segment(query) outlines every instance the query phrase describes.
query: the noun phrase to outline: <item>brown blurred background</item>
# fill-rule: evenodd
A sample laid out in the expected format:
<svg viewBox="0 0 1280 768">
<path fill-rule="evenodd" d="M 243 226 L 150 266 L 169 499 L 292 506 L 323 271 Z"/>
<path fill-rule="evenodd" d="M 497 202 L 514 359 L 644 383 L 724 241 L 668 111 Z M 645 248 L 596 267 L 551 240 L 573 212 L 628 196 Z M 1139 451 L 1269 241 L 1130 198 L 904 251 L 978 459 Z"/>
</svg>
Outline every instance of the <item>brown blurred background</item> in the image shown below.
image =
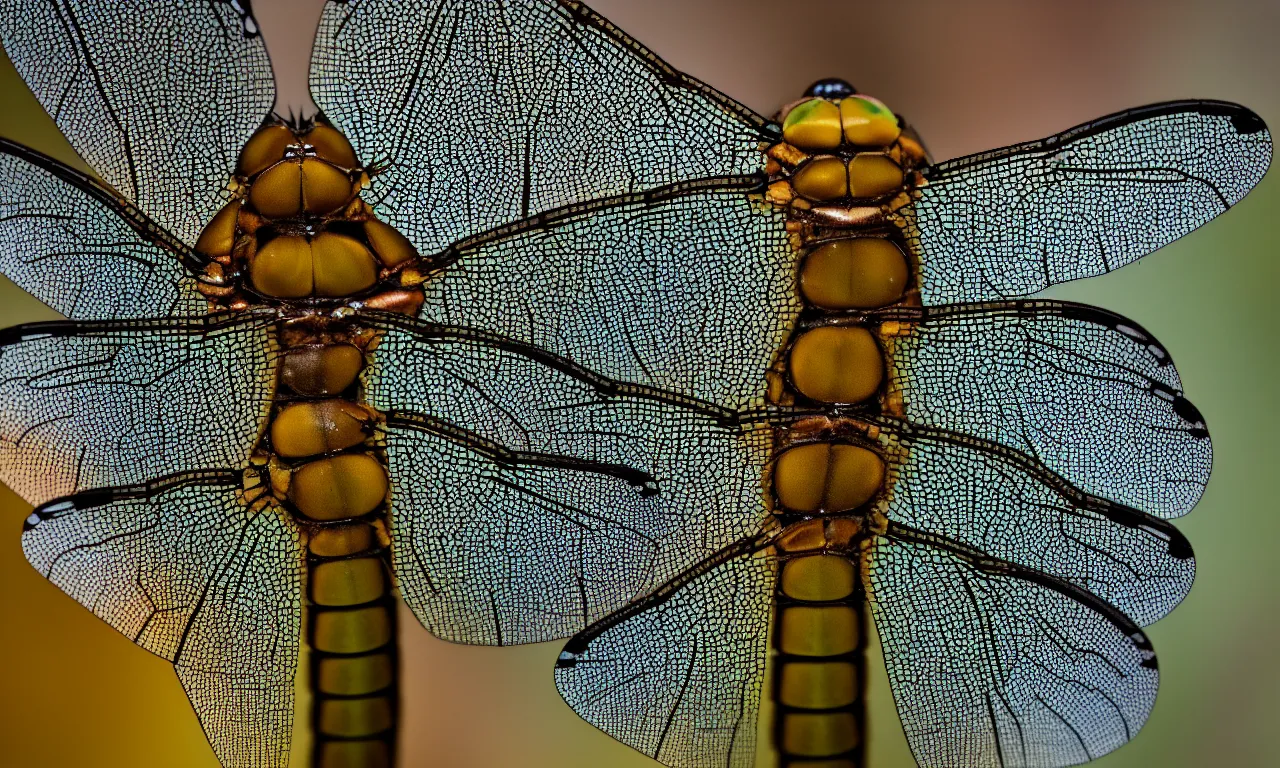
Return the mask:
<svg viewBox="0 0 1280 768">
<path fill-rule="evenodd" d="M 1240 101 L 1279 127 L 1280 3 L 1267 2 L 885 3 L 735 0 L 595 0 L 594 7 L 673 64 L 766 114 L 797 95 L 814 79 L 836 75 L 883 99 L 913 122 L 939 159 L 1042 136 L 1119 109 L 1171 98 L 1205 97 Z M 1275 171 L 1252 196 L 1220 220 L 1149 259 L 1113 275 L 1068 286 L 1054 295 L 1102 305 L 1134 318 L 1164 342 L 1179 365 L 1188 394 L 1205 414 L 1216 444 L 1213 482 L 1198 509 L 1179 524 L 1197 549 L 1196 587 L 1182 607 L 1150 629 L 1163 671 L 1161 694 L 1149 724 L 1129 746 L 1098 762 L 1100 766 L 1261 766 L 1278 764 L 1273 732 L 1280 713 L 1280 667 L 1273 641 L 1280 633 L 1280 525 L 1272 482 L 1280 461 L 1275 393 L 1280 182 Z M 0 487 L 0 655 L 0 763 L 15 766 L 211 766 L 215 764 L 168 664 L 134 647 L 44 581 L 24 563 L 17 540 L 28 506 Z M 504 649 L 468 648 L 442 644 L 411 623 L 406 630 L 405 766 L 564 768 L 655 765 L 579 721 L 556 696 L 550 670 L 560 644 Z M 71 161 L 74 157 L 4 60 L 0 75 L 0 133 Z M 882 675 L 872 680 L 870 766 L 881 768 L 912 765 Z M 268 37 L 310 23 L 316 0 L 254 2 Z M 0 323 L 9 324 L 53 317 L 49 311 L 11 286 L 0 288 Z"/>
</svg>

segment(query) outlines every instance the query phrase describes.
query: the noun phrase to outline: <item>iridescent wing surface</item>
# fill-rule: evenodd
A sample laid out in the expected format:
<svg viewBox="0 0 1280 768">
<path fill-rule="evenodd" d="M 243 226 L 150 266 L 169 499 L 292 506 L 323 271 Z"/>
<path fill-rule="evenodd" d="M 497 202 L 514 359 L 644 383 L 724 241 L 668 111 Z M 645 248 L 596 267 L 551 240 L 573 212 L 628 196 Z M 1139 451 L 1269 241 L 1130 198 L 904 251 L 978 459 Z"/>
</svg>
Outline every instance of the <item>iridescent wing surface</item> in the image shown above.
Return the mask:
<svg viewBox="0 0 1280 768">
<path fill-rule="evenodd" d="M 29 87 L 77 152 L 105 181 L 180 241 L 193 246 L 199 232 L 226 201 L 226 182 L 241 146 L 269 113 L 274 101 L 274 82 L 266 51 L 246 4 L 235 0 L 215 0 L 177 5 L 159 0 L 123 3 L 88 0 L 62 1 L 0 3 L 0 42 Z"/>
<path fill-rule="evenodd" d="M 77 321 L 203 314 L 206 301 L 194 291 L 194 277 L 199 258 L 123 197 L 91 177 L 42 154 L 0 138 L 0 172 L 6 181 L 0 204 L 0 272 L 28 292 L 62 314 Z"/>
<path fill-rule="evenodd" d="M 1082 755 L 1099 756 L 1125 742 L 1144 723 L 1156 690 L 1155 656 L 1140 627 L 1165 615 L 1189 591 L 1195 567 L 1186 539 L 1163 520 L 1078 491 L 1034 461 L 998 445 L 901 424 L 885 443 L 891 452 L 908 457 L 892 470 L 887 533 L 872 539 L 862 574 L 908 737 L 922 765 L 1022 764 L 1012 750 L 1019 749 L 1029 765 L 1071 765 Z M 555 674 L 564 699 L 588 721 L 669 766 L 753 765 L 756 730 L 733 721 L 708 728 L 706 724 L 756 710 L 764 685 L 765 631 L 775 586 L 767 572 L 768 537 L 742 538 L 616 614 L 596 622 L 568 643 Z M 762 601 L 741 586 L 743 572 L 759 575 Z M 997 708 L 990 719 L 980 719 L 989 702 Z M 1009 763 L 992 759 L 1002 749 Z"/>
<path fill-rule="evenodd" d="M 477 3 L 464 0 L 364 1 L 327 4 L 313 52 L 311 78 L 313 99 L 367 161 L 385 166 L 368 196 L 382 218 L 409 236 L 423 253 L 434 253 L 467 236 L 569 204 L 634 193 L 687 180 L 757 174 L 764 169 L 760 145 L 778 135 L 766 120 L 701 83 L 675 70 L 581 3 L 550 1 Z"/>
<path fill-rule="evenodd" d="M 939 163 L 923 171 L 927 184 L 915 207 L 921 263 L 920 296 L 927 305 L 1025 296 L 1059 283 L 1105 273 L 1136 260 L 1186 234 L 1227 210 L 1258 183 L 1270 164 L 1273 143 L 1265 124 L 1256 114 L 1239 105 L 1212 101 L 1159 103 L 1101 118 L 1048 138 Z"/>
<path fill-rule="evenodd" d="M 302 557 L 299 536 L 275 507 L 249 510 L 239 497 L 240 473 L 205 470 L 174 475 L 141 485 L 95 490 L 57 499 L 36 509 L 27 520 L 22 539 L 23 549 L 32 565 L 61 589 L 140 646 L 174 663 L 178 675 L 220 760 L 226 765 L 285 766 L 293 717 L 293 684 L 301 625 L 300 585 Z"/>
</svg>

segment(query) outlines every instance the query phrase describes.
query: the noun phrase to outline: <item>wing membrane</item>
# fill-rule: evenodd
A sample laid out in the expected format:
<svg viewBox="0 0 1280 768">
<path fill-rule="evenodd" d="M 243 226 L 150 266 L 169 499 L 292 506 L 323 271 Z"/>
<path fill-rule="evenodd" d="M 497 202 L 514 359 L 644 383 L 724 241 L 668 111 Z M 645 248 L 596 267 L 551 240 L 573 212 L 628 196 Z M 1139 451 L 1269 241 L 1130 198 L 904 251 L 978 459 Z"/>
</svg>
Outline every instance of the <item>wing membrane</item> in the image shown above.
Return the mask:
<svg viewBox="0 0 1280 768">
<path fill-rule="evenodd" d="M 0 340 L 0 479 L 33 504 L 86 488 L 131 485 L 176 472 L 213 466 L 243 467 L 270 407 L 275 378 L 274 338 L 267 318 L 248 316 L 89 323 L 39 323 L 5 330 Z"/>
<path fill-rule="evenodd" d="M 891 493 L 886 512 L 891 521 L 952 539 L 991 556 L 1042 572 L 1098 595 L 1145 627 L 1177 606 L 1190 589 L 1195 570 L 1190 545 L 1178 530 L 1164 520 L 1080 492 L 1035 462 L 1007 449 L 970 438 L 906 425 L 897 425 L 897 447 L 900 457 L 891 470 Z"/>
<path fill-rule="evenodd" d="M 610 381 L 547 353 L 466 329 L 434 328 L 384 315 L 379 320 L 389 324 L 364 385 L 371 405 L 388 412 L 388 454 L 392 469 L 397 566 L 405 599 L 430 630 L 449 639 L 485 644 L 529 642 L 565 636 L 678 573 L 689 557 L 707 554 L 758 528 L 766 514 L 759 490 L 768 448 L 768 432 L 742 423 L 740 414 L 668 393 Z M 457 532 L 456 538 L 441 537 L 440 531 Z"/>
<path fill-rule="evenodd" d="M 100 176 L 182 241 L 193 246 L 200 231 L 225 201 L 226 184 L 240 148 L 269 112 L 274 100 L 274 82 L 266 51 L 245 4 L 224 0 L 178 5 L 162 0 L 123 3 L 101 0 L 19 2 L 7 0 L 0 6 L 0 40 L 19 73 L 78 153 Z"/>
<path fill-rule="evenodd" d="M 238 498 L 239 472 L 204 470 L 133 487 L 98 490 L 56 500 L 37 509 L 28 520 L 21 542 L 29 562 L 55 585 L 140 646 L 174 663 L 179 677 L 221 762 L 225 765 L 285 766 L 293 717 L 293 683 L 301 629 L 300 594 L 302 554 L 297 532 L 276 508 L 250 509 Z"/>
<path fill-rule="evenodd" d="M 1086 306 L 1051 302 L 1013 302 L 872 313 L 883 320 L 903 320 L 906 335 L 888 339 L 896 369 L 892 384 L 901 391 L 907 420 L 1004 444 L 1038 460 L 1082 490 L 1167 518 L 1183 514 L 1195 506 L 1208 480 L 1213 452 L 1202 416 L 1182 395 L 1181 383 L 1168 352 L 1138 325 L 1114 314 Z"/>
<path fill-rule="evenodd" d="M 380 216 L 404 232 L 424 253 L 437 250 L 460 238 L 567 204 L 638 191 L 689 179 L 760 172 L 764 161 L 759 145 L 766 135 L 766 121 L 702 84 L 674 70 L 581 4 L 548 0 L 479 3 L 462 0 L 362 1 L 327 4 L 313 52 L 310 88 L 317 105 L 346 133 L 363 159 L 387 165 L 370 193 Z"/>
<path fill-rule="evenodd" d="M 96 320 L 203 314 L 208 303 L 196 292 L 190 275 L 201 268 L 197 259 L 188 247 L 169 236 L 128 201 L 90 177 L 34 150 L 0 138 L 0 271 L 29 293 L 73 320 Z"/>
<path fill-rule="evenodd" d="M 754 764 L 757 714 L 763 687 L 774 581 L 774 561 L 757 552 L 763 542 L 748 538 L 722 551 L 675 580 L 676 590 L 651 595 L 570 640 L 556 667 L 556 685 L 563 699 L 584 719 L 616 739 L 673 768 L 698 768 L 709 765 L 746 768 Z"/>
<path fill-rule="evenodd" d="M 1154 702 L 1158 681 L 1155 657 L 1145 636 L 1130 620 L 1089 593 L 1038 572 L 1012 565 L 941 539 L 893 526 L 888 537 L 875 539 L 866 584 L 894 695 L 911 748 L 921 766 L 1067 766 L 1089 761 L 1120 747 L 1142 727 Z"/>
<path fill-rule="evenodd" d="M 573 360 L 607 377 L 674 391 L 733 407 L 760 400 L 766 369 L 785 340 L 799 309 L 795 286 L 795 257 L 781 214 L 764 207 L 757 196 L 761 185 L 749 180 L 690 185 L 568 208 L 461 242 L 447 254 L 451 264 L 438 279 L 429 283 L 422 318 L 435 323 L 488 329 Z"/>
<path fill-rule="evenodd" d="M 940 163 L 924 171 L 928 183 L 915 207 L 921 268 L 921 297 L 926 304 L 992 300 L 1031 294 L 1054 284 L 1104 273 L 1129 263 L 1190 232 L 1235 204 L 1257 184 L 1269 166 L 1272 153 L 1271 136 L 1262 120 L 1247 108 L 1223 102 L 1188 101 L 1152 105 L 1105 117 L 1049 138 Z"/>
</svg>

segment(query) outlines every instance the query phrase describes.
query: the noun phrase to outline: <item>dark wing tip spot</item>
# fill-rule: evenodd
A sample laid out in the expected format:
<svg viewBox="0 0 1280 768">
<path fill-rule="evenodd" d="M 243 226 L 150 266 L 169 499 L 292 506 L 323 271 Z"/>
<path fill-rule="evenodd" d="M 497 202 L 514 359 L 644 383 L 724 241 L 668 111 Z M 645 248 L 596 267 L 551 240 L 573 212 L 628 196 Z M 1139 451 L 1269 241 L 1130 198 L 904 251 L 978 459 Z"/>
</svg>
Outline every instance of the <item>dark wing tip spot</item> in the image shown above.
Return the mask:
<svg viewBox="0 0 1280 768">
<path fill-rule="evenodd" d="M 1267 130 L 1267 126 L 1260 116 L 1248 109 L 1243 108 L 1239 111 L 1231 116 L 1231 122 L 1234 129 L 1241 135 L 1249 135 L 1258 133 Z"/>
<path fill-rule="evenodd" d="M 570 652 L 568 649 L 561 653 L 556 662 L 556 669 L 569 669 L 575 667 L 579 659 L 579 654 Z"/>
<path fill-rule="evenodd" d="M 1205 423 L 1203 416 L 1196 406 L 1180 394 L 1174 398 L 1172 406 L 1175 413 L 1186 422 L 1204 432 L 1206 436 Z"/>
<path fill-rule="evenodd" d="M 1170 537 L 1168 544 L 1168 552 L 1171 557 L 1180 560 L 1186 560 L 1191 559 L 1194 555 L 1192 547 L 1189 541 L 1179 533 Z"/>
</svg>

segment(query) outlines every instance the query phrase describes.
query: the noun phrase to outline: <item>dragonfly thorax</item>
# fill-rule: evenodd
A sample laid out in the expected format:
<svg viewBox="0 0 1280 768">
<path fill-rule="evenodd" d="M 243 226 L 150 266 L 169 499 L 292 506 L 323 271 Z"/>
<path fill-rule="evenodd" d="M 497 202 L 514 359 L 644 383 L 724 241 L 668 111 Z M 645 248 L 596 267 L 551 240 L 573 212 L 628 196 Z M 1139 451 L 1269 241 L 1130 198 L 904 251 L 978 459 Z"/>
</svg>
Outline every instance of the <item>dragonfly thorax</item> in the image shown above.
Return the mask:
<svg viewBox="0 0 1280 768">
<path fill-rule="evenodd" d="M 254 302 L 254 295 L 269 300 L 326 300 L 367 297 L 418 255 L 408 240 L 395 229 L 377 220 L 358 194 L 369 178 L 346 138 L 333 127 L 318 121 L 298 128 L 273 119 L 258 130 L 241 151 L 232 184 L 234 196 L 205 229 L 196 245 L 197 252 L 212 260 L 201 287 L 212 302 L 235 308 Z M 395 310 L 400 302 L 378 307 Z M 408 302 L 415 311 L 418 302 Z"/>
</svg>

